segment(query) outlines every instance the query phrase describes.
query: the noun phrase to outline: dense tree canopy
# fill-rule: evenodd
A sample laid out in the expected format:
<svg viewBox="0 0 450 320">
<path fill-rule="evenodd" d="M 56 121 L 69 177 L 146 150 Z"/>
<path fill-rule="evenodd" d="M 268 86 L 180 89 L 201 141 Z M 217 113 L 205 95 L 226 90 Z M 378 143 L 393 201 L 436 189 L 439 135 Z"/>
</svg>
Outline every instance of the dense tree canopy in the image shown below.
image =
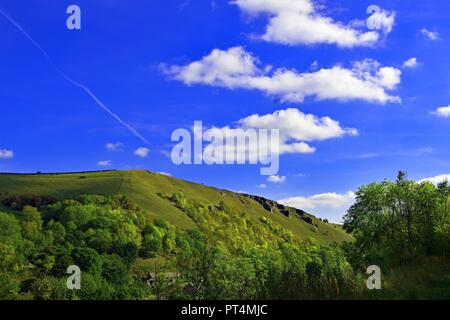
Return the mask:
<svg viewBox="0 0 450 320">
<path fill-rule="evenodd" d="M 196 229 L 182 230 L 160 219 L 152 220 L 137 206 L 122 196 L 104 196 L 90 195 L 71 200 L 54 201 L 46 197 L 0 195 L 0 201 L 16 214 L 0 213 L 0 299 L 30 298 L 35 299 L 277 299 L 348 298 L 364 296 L 364 274 L 366 266 L 374 264 L 384 267 L 392 267 L 417 261 L 420 257 L 445 256 L 450 253 L 449 185 L 445 182 L 435 186 L 428 182 L 418 183 L 407 179 L 405 173 L 400 173 L 396 182 L 385 181 L 361 187 L 356 194 L 356 201 L 345 217 L 345 228 L 355 236 L 353 243 L 325 245 L 311 239 L 301 242 L 289 231 L 266 217 L 254 218 L 228 207 L 222 202 L 216 204 L 199 202 L 188 199 L 180 192 L 170 196 L 171 202 L 195 222 Z M 67 267 L 77 265 L 82 271 L 81 290 L 69 290 L 66 285 Z"/>
</svg>

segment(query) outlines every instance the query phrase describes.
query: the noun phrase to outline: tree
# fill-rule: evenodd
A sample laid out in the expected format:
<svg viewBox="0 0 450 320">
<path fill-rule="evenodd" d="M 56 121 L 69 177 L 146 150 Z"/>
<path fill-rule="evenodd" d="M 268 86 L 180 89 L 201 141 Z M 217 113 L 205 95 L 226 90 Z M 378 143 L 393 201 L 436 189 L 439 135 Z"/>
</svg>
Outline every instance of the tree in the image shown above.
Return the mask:
<svg viewBox="0 0 450 320">
<path fill-rule="evenodd" d="M 18 221 L 14 216 L 1 212 L 0 213 L 0 274 L 4 274 L 11 272 L 17 272 L 22 267 L 23 261 L 23 257 L 21 252 L 21 248 L 23 244 L 22 240 L 21 231 L 20 225 Z"/>
<path fill-rule="evenodd" d="M 29 206 L 25 206 L 23 209 L 22 231 L 25 238 L 31 240 L 37 240 L 42 234 L 42 227 L 43 223 L 40 212 L 36 208 Z"/>
<path fill-rule="evenodd" d="M 20 294 L 20 282 L 16 275 L 17 274 L 12 273 L 0 272 L 0 300 L 13 300 L 18 298 Z"/>
<path fill-rule="evenodd" d="M 128 272 L 128 268 L 122 260 L 116 253 L 112 255 L 103 255 L 102 257 L 103 261 L 103 265 L 102 276 L 108 281 L 114 285 L 122 285 L 129 281 Z"/>
<path fill-rule="evenodd" d="M 11 215 L 6 213 L 0 212 L 0 243 L 9 243 L 15 245 L 17 245 L 22 242 L 21 229 L 20 225 L 18 221 L 15 217 Z"/>
<path fill-rule="evenodd" d="M 86 272 L 90 273 L 94 275 L 101 274 L 102 270 L 102 264 L 103 262 L 101 257 L 98 252 L 93 249 L 89 248 L 82 248 L 78 247 L 73 249 L 71 255 L 75 264 L 81 268 L 82 272 Z"/>
<path fill-rule="evenodd" d="M 400 172 L 395 183 L 385 181 L 363 186 L 356 192 L 356 201 L 344 218 L 344 228 L 355 236 L 356 240 L 353 246 L 347 246 L 347 252 L 351 253 L 351 259 L 360 263 L 378 264 L 380 266 L 390 266 L 416 258 L 421 255 L 442 254 L 450 250 L 449 245 L 440 231 L 449 219 L 448 207 L 448 184 L 441 184 L 436 187 L 429 182 L 418 183 L 407 179 L 406 173 Z"/>
</svg>

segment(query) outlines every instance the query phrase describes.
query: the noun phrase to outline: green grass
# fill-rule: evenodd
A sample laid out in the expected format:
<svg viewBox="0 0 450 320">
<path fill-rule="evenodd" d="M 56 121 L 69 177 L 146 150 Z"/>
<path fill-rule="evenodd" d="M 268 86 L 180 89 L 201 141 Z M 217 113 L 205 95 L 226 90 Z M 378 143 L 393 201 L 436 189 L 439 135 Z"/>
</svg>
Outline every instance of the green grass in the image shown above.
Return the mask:
<svg viewBox="0 0 450 320">
<path fill-rule="evenodd" d="M 450 299 L 450 259 L 443 257 L 427 257 L 413 263 L 391 269 L 383 278 L 381 291 L 375 290 L 371 292 L 367 292 L 367 299 L 401 299 L 422 300 L 429 299 L 446 300 Z"/>
<path fill-rule="evenodd" d="M 352 237 L 343 231 L 341 226 L 324 223 L 312 216 L 313 220 L 317 227 L 311 225 L 299 219 L 293 214 L 288 218 L 277 212 L 273 213 L 267 212 L 259 203 L 240 194 L 182 180 L 164 175 L 142 170 L 134 170 L 132 171 L 110 171 L 56 174 L 34 174 L 30 175 L 12 174 L 0 174 L 0 192 L 8 192 L 12 194 L 28 194 L 52 196 L 61 200 L 75 197 L 85 194 L 96 194 L 107 195 L 122 194 L 127 196 L 142 207 L 150 219 L 159 217 L 183 229 L 195 228 L 195 224 L 187 215 L 173 205 L 168 199 L 174 192 L 183 192 L 187 198 L 217 205 L 221 200 L 229 207 L 244 212 L 254 219 L 264 216 L 292 231 L 295 237 L 301 240 L 313 238 L 322 243 L 327 243 L 347 241 L 351 241 Z M 289 210 L 294 213 L 294 209 Z"/>
</svg>

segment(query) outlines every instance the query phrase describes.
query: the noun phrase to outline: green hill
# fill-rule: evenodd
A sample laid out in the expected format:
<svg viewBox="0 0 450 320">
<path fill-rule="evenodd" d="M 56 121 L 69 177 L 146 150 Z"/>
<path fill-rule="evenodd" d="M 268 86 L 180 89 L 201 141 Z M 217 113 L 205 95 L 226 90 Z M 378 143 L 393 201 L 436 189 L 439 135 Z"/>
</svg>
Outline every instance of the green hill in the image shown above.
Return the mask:
<svg viewBox="0 0 450 320">
<path fill-rule="evenodd" d="M 225 205 L 245 213 L 257 220 L 263 216 L 272 220 L 293 232 L 294 236 L 301 240 L 313 238 L 322 243 L 351 241 L 352 237 L 348 234 L 338 225 L 326 223 L 307 213 L 297 214 L 300 210 L 275 205 L 271 212 L 260 203 L 248 196 L 237 193 L 206 186 L 143 170 L 134 171 L 107 171 L 53 174 L 0 174 L 0 192 L 7 192 L 12 195 L 30 194 L 42 196 L 51 196 L 59 200 L 73 198 L 81 195 L 90 194 L 112 195 L 117 194 L 125 195 L 142 207 L 146 213 L 151 218 L 161 217 L 170 223 L 184 229 L 195 228 L 195 223 L 183 212 L 174 205 L 169 199 L 174 193 L 181 192 L 189 199 L 196 200 L 210 204 L 219 204 L 222 200 Z"/>
</svg>

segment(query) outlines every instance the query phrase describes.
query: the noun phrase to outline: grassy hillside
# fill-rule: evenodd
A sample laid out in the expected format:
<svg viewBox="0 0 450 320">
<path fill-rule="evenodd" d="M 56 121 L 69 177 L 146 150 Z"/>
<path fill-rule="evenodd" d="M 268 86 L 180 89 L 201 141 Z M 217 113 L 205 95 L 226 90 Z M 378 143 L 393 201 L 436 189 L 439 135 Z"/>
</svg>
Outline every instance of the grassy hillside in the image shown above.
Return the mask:
<svg viewBox="0 0 450 320">
<path fill-rule="evenodd" d="M 212 204 L 218 204 L 221 200 L 229 207 L 244 212 L 256 219 L 264 216 L 292 231 L 294 235 L 300 239 L 314 238 L 322 243 L 340 242 L 353 240 L 351 236 L 344 232 L 340 226 L 325 223 L 311 215 L 306 215 L 312 218 L 313 225 L 306 222 L 295 215 L 295 208 L 286 208 L 291 213 L 290 217 L 283 216 L 277 208 L 271 213 L 263 208 L 261 204 L 241 194 L 202 185 L 147 171 L 139 171 L 113 171 L 91 172 L 56 174 L 0 174 L 0 192 L 7 192 L 11 194 L 23 194 L 46 195 L 54 197 L 60 200 L 86 194 L 96 194 L 107 195 L 122 194 L 127 196 L 141 206 L 151 218 L 160 217 L 172 224 L 184 229 L 194 228 L 195 224 L 188 216 L 176 207 L 168 198 L 176 192 L 181 192 L 188 198 Z"/>
</svg>

